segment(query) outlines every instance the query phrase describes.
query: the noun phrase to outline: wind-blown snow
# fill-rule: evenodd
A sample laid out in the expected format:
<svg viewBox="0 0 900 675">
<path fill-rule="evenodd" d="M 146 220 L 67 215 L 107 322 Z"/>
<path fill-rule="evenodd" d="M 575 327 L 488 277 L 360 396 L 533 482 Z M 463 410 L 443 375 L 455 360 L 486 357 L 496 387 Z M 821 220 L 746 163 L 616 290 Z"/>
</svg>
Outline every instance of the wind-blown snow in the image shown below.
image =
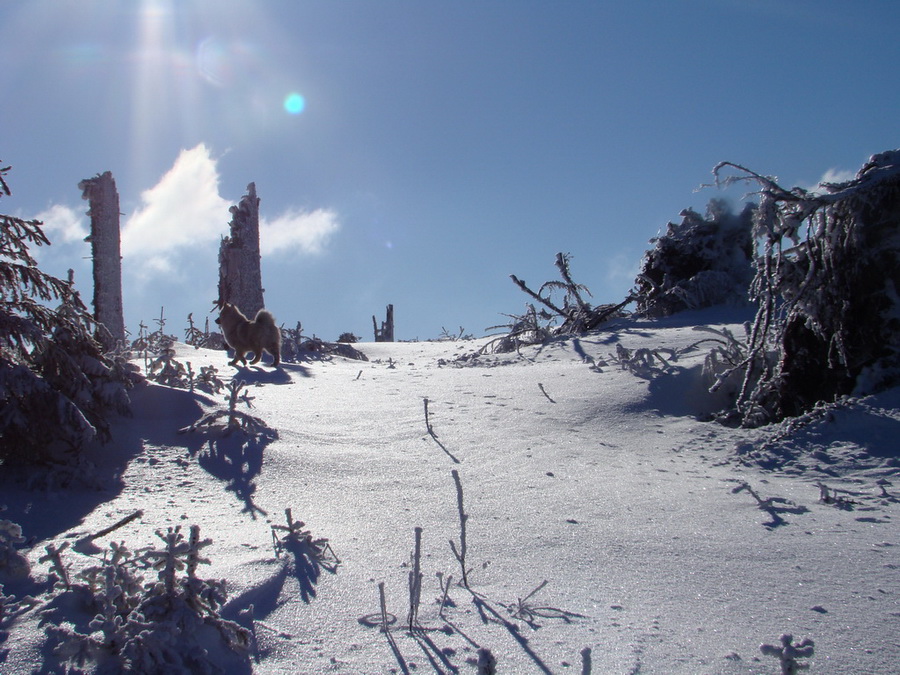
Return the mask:
<svg viewBox="0 0 900 675">
<path fill-rule="evenodd" d="M 760 653 L 760 643 L 777 643 L 782 632 L 816 641 L 810 673 L 889 673 L 900 663 L 900 542 L 897 474 L 900 391 L 853 401 L 796 425 L 749 430 L 731 429 L 694 417 L 713 409 L 698 376 L 708 345 L 684 354 L 649 380 L 615 364 L 616 348 L 680 349 L 710 336 L 692 325 L 728 326 L 740 336 L 739 317 L 717 308 L 658 321 L 621 320 L 603 331 L 513 353 L 460 360 L 487 341 L 359 344 L 369 362 L 334 359 L 242 369 L 235 376 L 248 381 L 254 414 L 278 434 L 252 441 L 215 430 L 175 433 L 224 401 L 150 384 L 133 393 L 135 417 L 117 423 L 112 444 L 100 449 L 96 489 L 27 490 L 7 480 L 0 501 L 10 508 L 3 516 L 22 525 L 34 577 L 48 572 L 38 560 L 49 542 L 78 541 L 140 508 L 144 515 L 93 543 L 125 540 L 132 549 L 153 543 L 155 529 L 196 524 L 214 543 L 203 550 L 212 563 L 200 576 L 228 579 L 227 618 L 237 620 L 251 605 L 256 642 L 251 667 L 257 673 L 476 673 L 479 648 L 491 650 L 499 673 L 581 673 L 583 648 L 589 648 L 593 674 L 778 673 L 778 660 Z M 41 666 L 43 632 L 36 608 L 15 619 L 0 647 L 0 671 L 20 673 Z M 286 507 L 317 538 L 326 538 L 341 562 L 298 554 L 275 556 L 270 525 L 284 525 Z M 420 631 L 408 632 L 409 584 L 415 527 L 422 527 Z M 461 543 L 455 469 L 463 489 L 470 590 L 459 586 L 460 568 L 448 542 Z M 231 374 L 226 354 L 179 345 L 179 359 Z M 379 584 L 383 583 L 391 630 L 382 632 Z M 443 611 L 438 576 L 454 576 Z M 842 499 L 825 504 L 819 482 Z M 89 559 L 72 552 L 74 568 Z"/>
</svg>

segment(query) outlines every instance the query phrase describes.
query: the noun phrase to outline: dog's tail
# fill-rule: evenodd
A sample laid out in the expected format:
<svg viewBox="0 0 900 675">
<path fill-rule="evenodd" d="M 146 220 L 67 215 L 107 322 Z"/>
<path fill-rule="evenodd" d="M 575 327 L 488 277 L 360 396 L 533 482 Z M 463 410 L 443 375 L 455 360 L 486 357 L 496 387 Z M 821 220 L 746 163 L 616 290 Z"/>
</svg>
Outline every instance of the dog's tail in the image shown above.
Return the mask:
<svg viewBox="0 0 900 675">
<path fill-rule="evenodd" d="M 271 326 L 275 327 L 275 319 L 271 312 L 264 309 L 258 311 L 254 320 L 257 323 Z"/>
</svg>

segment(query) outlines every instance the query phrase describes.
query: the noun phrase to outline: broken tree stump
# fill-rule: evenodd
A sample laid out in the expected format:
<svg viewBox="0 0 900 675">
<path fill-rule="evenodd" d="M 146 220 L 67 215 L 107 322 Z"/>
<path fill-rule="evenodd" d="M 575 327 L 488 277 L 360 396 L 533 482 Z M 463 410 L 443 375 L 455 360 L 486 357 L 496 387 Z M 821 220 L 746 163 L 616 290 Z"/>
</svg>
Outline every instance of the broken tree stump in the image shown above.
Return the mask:
<svg viewBox="0 0 900 675">
<path fill-rule="evenodd" d="M 218 304 L 231 303 L 252 319 L 264 306 L 261 276 L 261 259 L 259 239 L 259 199 L 256 194 L 255 183 L 251 182 L 247 188 L 248 192 L 237 205 L 230 208 L 232 216 L 230 227 L 230 235 L 223 238 L 220 245 L 219 264 Z"/>
<path fill-rule="evenodd" d="M 94 294 L 93 299 L 94 317 L 98 325 L 96 339 L 109 352 L 125 342 L 125 332 L 122 297 L 121 250 L 119 199 L 112 173 L 107 171 L 90 179 L 83 180 L 77 185 L 82 191 L 82 198 L 89 201 L 90 207 L 87 212 L 91 220 L 91 233 L 87 239 L 91 244 L 93 267 Z"/>
<path fill-rule="evenodd" d="M 393 305 L 389 304 L 386 309 L 386 320 L 381 324 L 381 328 L 379 328 L 376 317 L 373 315 L 374 338 L 375 342 L 394 342 L 394 328 Z"/>
</svg>

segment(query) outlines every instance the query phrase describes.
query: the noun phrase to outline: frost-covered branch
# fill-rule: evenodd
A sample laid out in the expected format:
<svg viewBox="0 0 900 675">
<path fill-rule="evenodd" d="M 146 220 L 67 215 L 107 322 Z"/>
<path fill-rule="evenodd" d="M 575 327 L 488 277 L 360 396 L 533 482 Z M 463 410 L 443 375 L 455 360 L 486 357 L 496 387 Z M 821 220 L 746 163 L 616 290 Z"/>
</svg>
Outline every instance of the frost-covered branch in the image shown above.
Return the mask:
<svg viewBox="0 0 900 675">
<path fill-rule="evenodd" d="M 556 264 L 563 281 L 547 281 L 536 292 L 515 275 L 509 275 L 514 283 L 524 292 L 545 308 L 537 312 L 532 304 L 526 305 L 528 311 L 523 316 L 509 315 L 514 321 L 504 327 L 509 329 L 509 334 L 489 343 L 482 348 L 482 352 L 488 350 L 507 352 L 517 350 L 520 345 L 540 343 L 554 336 L 578 335 L 595 329 L 605 322 L 620 315 L 624 307 L 633 301 L 631 294 L 622 303 L 592 306 L 584 300 L 583 294 L 590 295 L 589 288 L 573 281 L 570 268 L 571 254 L 557 253 Z M 561 308 L 551 297 L 554 291 L 561 291 L 564 295 Z M 557 327 L 552 324 L 556 321 L 561 321 Z"/>
<path fill-rule="evenodd" d="M 756 183 L 760 202 L 753 219 L 753 236 L 760 249 L 750 293 L 758 308 L 749 335 L 746 357 L 731 370 L 743 376 L 735 406 L 741 423 L 749 427 L 803 414 L 819 402 L 833 401 L 846 394 L 877 392 L 900 381 L 900 320 L 898 314 L 900 279 L 900 242 L 894 235 L 900 223 L 900 150 L 873 155 L 852 181 L 820 185 L 820 191 L 811 192 L 802 188 L 784 189 L 774 180 L 733 163 L 723 162 L 714 169 L 717 184 L 726 185 L 741 181 Z M 724 176 L 727 169 L 738 173 Z"/>
</svg>

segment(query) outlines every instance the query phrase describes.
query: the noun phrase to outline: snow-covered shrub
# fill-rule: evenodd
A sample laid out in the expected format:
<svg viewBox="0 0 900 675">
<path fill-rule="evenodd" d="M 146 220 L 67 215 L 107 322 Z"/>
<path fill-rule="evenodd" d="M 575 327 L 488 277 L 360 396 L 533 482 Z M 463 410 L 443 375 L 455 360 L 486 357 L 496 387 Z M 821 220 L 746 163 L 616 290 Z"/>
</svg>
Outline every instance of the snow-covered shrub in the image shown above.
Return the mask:
<svg viewBox="0 0 900 675">
<path fill-rule="evenodd" d="M 553 316 L 544 310 L 538 312 L 533 304 L 527 303 L 525 312 L 521 315 L 513 315 L 507 314 L 510 320 L 507 324 L 488 327 L 487 331 L 503 328 L 507 333 L 490 341 L 480 349 L 478 353 L 506 353 L 518 350 L 520 346 L 543 343 L 552 338 L 553 334 Z"/>
<path fill-rule="evenodd" d="M 15 545 L 24 543 L 25 539 L 22 535 L 21 526 L 6 519 L 0 519 L 0 582 L 18 580 L 27 577 L 30 571 L 29 561 L 15 549 Z M 6 510 L 4 506 L 0 511 Z"/>
<path fill-rule="evenodd" d="M 209 324 L 209 317 L 207 316 L 205 322 L 204 329 L 202 330 L 195 326 L 192 313 L 188 313 L 188 328 L 185 329 L 185 343 L 196 348 L 203 348 L 215 350 L 227 350 L 227 345 L 222 334 L 216 331 L 210 331 Z"/>
<path fill-rule="evenodd" d="M 692 330 L 709 333 L 711 336 L 691 345 L 691 350 L 707 342 L 715 343 L 705 357 L 701 372 L 706 387 L 710 393 L 717 393 L 727 404 L 722 408 L 731 408 L 739 390 L 741 382 L 740 374 L 736 369 L 743 363 L 747 355 L 747 342 L 737 339 L 728 328 L 717 329 L 707 326 L 695 326 Z M 745 325 L 745 329 L 749 332 L 749 326 Z"/>
<path fill-rule="evenodd" d="M 194 423 L 178 430 L 178 433 L 186 433 L 196 431 L 203 427 L 213 427 L 221 418 L 227 418 L 227 424 L 224 430 L 224 436 L 236 431 L 249 435 L 257 435 L 263 437 L 277 438 L 277 431 L 268 427 L 263 420 L 240 410 L 236 407 L 242 402 L 249 408 L 252 408 L 252 397 L 245 391 L 246 383 L 242 380 L 233 380 L 223 387 L 226 391 L 225 399 L 228 403 L 228 410 L 216 410 L 206 414 Z"/>
<path fill-rule="evenodd" d="M 148 380 L 173 388 L 188 389 L 192 392 L 196 389 L 212 394 L 221 392 L 226 386 L 218 375 L 218 369 L 211 365 L 201 367 L 200 372 L 195 374 L 190 361 L 182 362 L 176 358 L 176 351 L 172 342 L 164 339 L 158 347 L 156 355 L 146 365 L 146 376 Z"/>
<path fill-rule="evenodd" d="M 619 343 L 616 347 L 616 355 L 610 354 L 610 360 L 620 366 L 623 370 L 627 370 L 639 377 L 650 379 L 655 376 L 669 371 L 673 368 L 672 363 L 677 360 L 678 354 L 675 350 L 664 348 L 657 349 L 641 348 L 633 350 L 628 349 Z"/>
<path fill-rule="evenodd" d="M 739 215 L 734 215 L 724 201 L 714 199 L 709 202 L 705 219 L 691 209 L 683 210 L 681 224 L 669 223 L 665 234 L 650 240 L 654 247 L 645 253 L 633 292 L 638 312 L 651 317 L 668 316 L 687 309 L 695 309 L 729 303 L 746 303 L 749 284 L 752 277 L 752 217 L 755 205 L 749 203 Z"/>
<path fill-rule="evenodd" d="M 0 214 L 0 440 L 0 463 L 74 463 L 80 449 L 95 438 L 109 440 L 108 418 L 112 412 L 127 413 L 129 402 L 126 390 L 134 381 L 134 375 L 105 355 L 93 336 L 97 327 L 70 281 L 64 281 L 43 272 L 30 252 L 30 247 L 50 244 L 39 223 Z M 11 194 L 3 175 L 9 167 L 0 169 L 0 196 Z"/>
<path fill-rule="evenodd" d="M 83 569 L 45 611 L 46 619 L 52 622 L 56 616 L 53 605 L 80 603 L 93 618 L 83 626 L 79 622 L 48 626 L 46 630 L 54 644 L 53 653 L 62 663 L 96 664 L 98 672 L 151 673 L 208 673 L 220 670 L 224 662 L 247 666 L 250 635 L 246 629 L 221 617 L 219 611 L 227 597 L 224 581 L 199 579 L 197 566 L 210 563 L 200 553 L 212 540 L 200 538 L 198 526 L 192 526 L 187 540 L 178 527 L 156 532 L 164 547 L 134 554 L 122 544 L 113 544 L 100 563 Z M 156 570 L 156 579 L 146 580 L 141 573 L 142 569 Z"/>
<path fill-rule="evenodd" d="M 164 308 L 161 308 L 160 317 L 153 322 L 157 323 L 157 330 L 150 332 L 149 327 L 141 321 L 139 325 L 138 337 L 132 342 L 131 346 L 132 350 L 142 353 L 146 356 L 150 354 L 159 352 L 165 345 L 174 343 L 177 339 L 175 335 L 170 335 L 165 332 L 166 320 L 164 314 Z M 192 326 L 192 319 L 189 314 L 189 322 Z"/>
<path fill-rule="evenodd" d="M 196 388 L 207 393 L 212 394 L 220 393 L 225 388 L 225 384 L 218 375 L 218 369 L 214 366 L 201 366 L 199 374 L 193 376 L 193 371 L 191 367 L 191 363 L 187 362 L 188 373 L 192 376 L 192 389 Z"/>
<path fill-rule="evenodd" d="M 338 565 L 340 561 L 331 546 L 328 539 L 323 537 L 314 538 L 311 531 L 305 530 L 306 524 L 302 521 L 292 519 L 292 509 L 286 508 L 285 513 L 287 525 L 283 526 L 275 524 L 271 525 L 273 544 L 276 557 L 280 557 L 283 552 L 287 551 L 308 556 L 319 563 L 325 563 L 329 565 Z"/>
<path fill-rule="evenodd" d="M 186 389 L 191 387 L 191 379 L 187 366 L 175 358 L 176 352 L 171 342 L 164 342 L 160 346 L 154 359 L 150 362 L 147 372 L 147 379 L 170 387 Z"/>
<path fill-rule="evenodd" d="M 311 358 L 327 358 L 333 356 L 339 356 L 350 359 L 365 361 L 369 360 L 364 354 L 350 345 L 360 339 L 349 333 L 342 334 L 336 343 L 326 341 L 314 336 L 309 338 L 302 333 L 302 324 L 298 321 L 294 329 L 280 327 L 282 338 L 281 358 L 283 362 L 295 362 Z"/>
<path fill-rule="evenodd" d="M 438 341 L 448 341 L 471 340 L 474 336 L 470 333 L 466 333 L 464 328 L 460 326 L 458 332 L 451 332 L 446 327 L 442 327 L 441 333 L 437 340 Z"/>
<path fill-rule="evenodd" d="M 822 401 L 833 401 L 843 395 L 875 393 L 900 382 L 900 158 L 900 150 L 873 155 L 850 182 L 820 185 L 822 192 L 810 192 L 802 188 L 784 189 L 771 179 L 729 162 L 715 168 L 717 183 L 751 181 L 759 186 L 760 203 L 754 214 L 753 236 L 761 245 L 750 297 L 759 305 L 749 338 L 748 354 L 739 367 L 744 380 L 735 405 L 744 425 L 752 426 L 801 414 Z M 738 172 L 723 178 L 724 169 Z"/>
</svg>

